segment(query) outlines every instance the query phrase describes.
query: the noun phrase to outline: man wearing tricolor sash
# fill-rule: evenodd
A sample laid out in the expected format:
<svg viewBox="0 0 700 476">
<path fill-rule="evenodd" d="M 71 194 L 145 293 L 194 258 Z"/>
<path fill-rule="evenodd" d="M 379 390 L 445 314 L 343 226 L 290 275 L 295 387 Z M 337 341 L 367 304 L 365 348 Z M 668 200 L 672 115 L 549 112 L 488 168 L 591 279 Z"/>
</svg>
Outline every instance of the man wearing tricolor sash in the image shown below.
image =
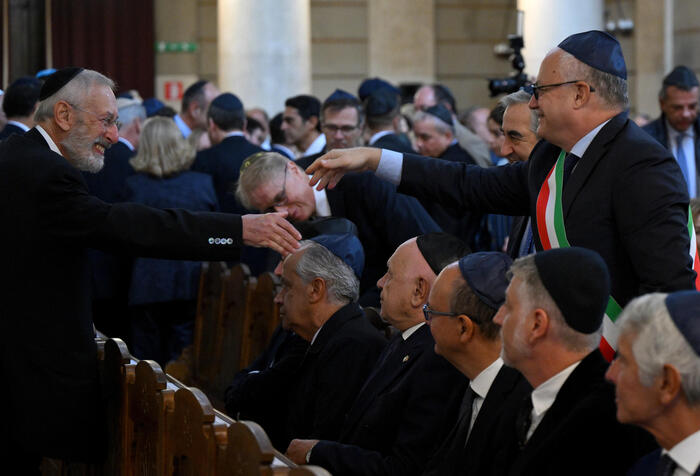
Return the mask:
<svg viewBox="0 0 700 476">
<path fill-rule="evenodd" d="M 306 170 L 313 175 L 311 183 L 332 188 L 348 170 L 373 170 L 381 177 L 399 185 L 398 191 L 426 201 L 433 200 L 448 208 L 476 210 L 481 212 L 531 216 L 536 251 L 575 245 L 597 251 L 608 265 L 611 277 L 611 294 L 606 311 L 601 348 L 608 359 L 612 359 L 618 334 L 614 322 L 622 307 L 635 296 L 649 292 L 691 289 L 695 288 L 697 263 L 692 222 L 689 217 L 687 188 L 678 164 L 670 153 L 627 118 L 627 72 L 620 45 L 612 36 L 600 30 L 572 34 L 546 55 L 541 66 L 529 105 L 539 116 L 538 136 L 542 139 L 533 150 L 528 162 L 487 169 L 462 164 L 444 163 L 409 154 L 400 154 L 386 150 L 352 149 L 327 153 Z"/>
</svg>

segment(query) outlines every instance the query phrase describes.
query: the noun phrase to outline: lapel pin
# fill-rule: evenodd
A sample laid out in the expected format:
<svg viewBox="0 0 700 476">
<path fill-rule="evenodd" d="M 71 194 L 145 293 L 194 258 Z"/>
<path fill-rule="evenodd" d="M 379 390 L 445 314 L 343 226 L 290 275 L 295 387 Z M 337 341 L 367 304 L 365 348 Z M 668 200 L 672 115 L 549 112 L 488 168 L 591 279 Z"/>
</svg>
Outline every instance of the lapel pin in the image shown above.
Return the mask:
<svg viewBox="0 0 700 476">
<path fill-rule="evenodd" d="M 409 355 L 405 355 L 407 356 L 404 356 L 403 361 L 403 363 L 407 362 L 409 359 Z"/>
</svg>

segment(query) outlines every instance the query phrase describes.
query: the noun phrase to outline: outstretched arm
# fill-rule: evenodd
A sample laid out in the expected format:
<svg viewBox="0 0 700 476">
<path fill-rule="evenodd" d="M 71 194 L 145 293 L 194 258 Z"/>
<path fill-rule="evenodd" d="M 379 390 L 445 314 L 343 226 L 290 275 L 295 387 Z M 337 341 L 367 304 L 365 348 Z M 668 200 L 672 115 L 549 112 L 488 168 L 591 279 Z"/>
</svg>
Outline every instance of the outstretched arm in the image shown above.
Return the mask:
<svg viewBox="0 0 700 476">
<path fill-rule="evenodd" d="M 334 149 L 319 158 L 315 161 L 306 169 L 306 173 L 311 175 L 310 184 L 320 190 L 326 187 L 330 189 L 334 188 L 343 176 L 349 172 L 376 171 L 380 161 L 382 149 L 366 147 L 357 147 L 359 148 L 341 149 Z"/>
</svg>

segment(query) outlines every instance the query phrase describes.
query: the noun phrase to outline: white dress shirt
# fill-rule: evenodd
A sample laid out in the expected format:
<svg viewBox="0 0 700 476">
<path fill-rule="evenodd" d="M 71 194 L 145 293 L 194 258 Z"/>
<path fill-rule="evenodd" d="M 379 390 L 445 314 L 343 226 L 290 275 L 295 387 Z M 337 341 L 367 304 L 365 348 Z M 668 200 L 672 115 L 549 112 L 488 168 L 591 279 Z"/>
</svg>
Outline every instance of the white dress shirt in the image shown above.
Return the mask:
<svg viewBox="0 0 700 476">
<path fill-rule="evenodd" d="M 313 188 L 314 196 L 316 207 L 315 215 L 318 217 L 327 217 L 331 216 L 331 211 L 327 196 L 326 189 L 318 190 L 314 186 Z M 311 177 L 309 175 L 309 180 Z"/>
<path fill-rule="evenodd" d="M 470 383 L 470 388 L 474 391 L 475 396 L 472 402 L 472 408 L 471 419 L 467 436 L 467 440 L 468 440 L 474 424 L 480 410 L 489 391 L 499 372 L 504 364 L 502 359 L 499 357 L 473 379 Z"/>
<path fill-rule="evenodd" d="M 30 129 L 29 127 L 19 121 L 9 120 L 8 119 L 7 124 L 11 124 L 21 129 L 25 132 L 29 131 Z"/>
<path fill-rule="evenodd" d="M 59 149 L 55 143 L 45 130 L 39 125 L 34 126 L 41 134 L 46 141 L 52 151 L 56 152 L 57 154 L 62 155 Z"/>
<path fill-rule="evenodd" d="M 668 453 L 671 458 L 676 462 L 678 466 L 672 474 L 675 476 L 689 476 L 695 473 L 700 466 L 700 430 L 684 439 L 668 451 L 662 449 L 662 454 Z"/>
<path fill-rule="evenodd" d="M 558 393 L 565 382 L 581 361 L 578 361 L 564 369 L 534 389 L 531 395 L 532 403 L 531 424 L 527 434 L 527 440 L 529 440 L 548 410 L 554 402 Z"/>
<path fill-rule="evenodd" d="M 395 132 L 391 130 L 383 130 L 385 131 L 380 131 L 374 134 L 370 139 L 368 143 L 368 145 L 372 145 L 378 141 L 381 138 L 387 135 L 392 134 Z"/>
<path fill-rule="evenodd" d="M 421 322 L 421 323 L 415 325 L 407 329 L 402 332 L 402 337 L 405 342 L 415 331 L 416 331 L 422 326 L 426 323 L 425 322 Z"/>
<path fill-rule="evenodd" d="M 324 148 L 326 144 L 326 139 L 325 135 L 321 133 L 311 144 L 302 154 L 302 156 L 306 156 L 315 154 L 321 152 Z"/>
</svg>

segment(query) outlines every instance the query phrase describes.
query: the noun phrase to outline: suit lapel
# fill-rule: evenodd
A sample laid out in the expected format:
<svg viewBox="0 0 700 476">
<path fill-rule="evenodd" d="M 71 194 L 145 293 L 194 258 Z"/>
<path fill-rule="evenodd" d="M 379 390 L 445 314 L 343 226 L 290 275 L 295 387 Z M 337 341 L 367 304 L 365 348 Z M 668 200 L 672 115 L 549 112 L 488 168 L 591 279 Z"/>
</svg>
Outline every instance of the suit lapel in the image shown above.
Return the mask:
<svg viewBox="0 0 700 476">
<path fill-rule="evenodd" d="M 622 129 L 627 124 L 627 113 L 623 112 L 614 117 L 600 130 L 576 165 L 575 171 L 571 175 L 563 191 L 563 215 L 566 220 L 572 204 L 579 192 L 585 184 L 589 176 L 595 168 L 600 160 L 604 157 L 611 140 L 615 138 Z"/>
<path fill-rule="evenodd" d="M 425 349 L 425 341 L 431 338 L 428 326 L 423 325 L 411 335 L 401 348 L 401 352 L 396 352 L 384 360 L 381 367 L 371 374 L 356 400 L 347 417 L 347 422 L 355 425 L 378 395 L 413 366 Z"/>
<path fill-rule="evenodd" d="M 347 215 L 346 212 L 344 192 L 337 187 L 333 189 L 326 189 L 326 193 L 331 211 L 331 215 L 334 216 L 344 217 Z"/>
</svg>

